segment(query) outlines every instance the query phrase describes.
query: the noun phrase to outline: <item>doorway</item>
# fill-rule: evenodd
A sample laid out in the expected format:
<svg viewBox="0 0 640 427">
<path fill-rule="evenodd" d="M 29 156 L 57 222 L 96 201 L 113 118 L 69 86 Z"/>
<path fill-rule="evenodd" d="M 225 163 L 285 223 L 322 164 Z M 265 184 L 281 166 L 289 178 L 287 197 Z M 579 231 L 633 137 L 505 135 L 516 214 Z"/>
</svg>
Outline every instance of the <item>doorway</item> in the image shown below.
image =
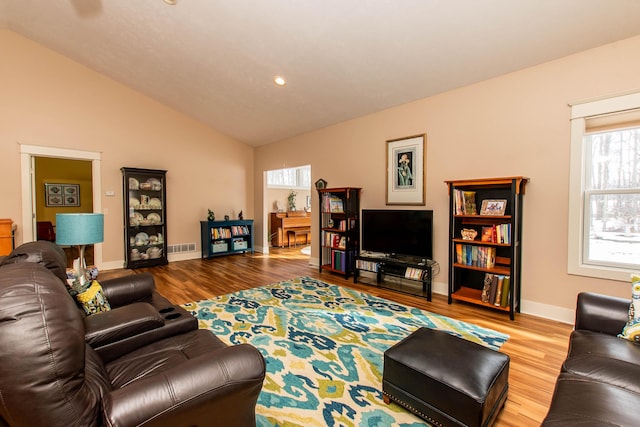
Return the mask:
<svg viewBox="0 0 640 427">
<path fill-rule="evenodd" d="M 265 202 L 266 214 L 265 229 L 267 236 L 266 241 L 269 252 L 298 253 L 310 258 L 311 252 L 311 223 L 312 219 L 311 202 L 311 165 L 266 171 L 265 176 Z"/>
<path fill-rule="evenodd" d="M 28 242 L 37 240 L 37 224 L 39 216 L 44 221 L 50 220 L 52 214 L 55 219 L 55 213 L 57 209 L 64 209 L 64 212 L 101 212 L 100 187 L 100 153 L 29 145 L 20 145 L 21 157 L 22 213 L 22 225 L 21 242 Z M 54 184 L 66 184 L 73 185 L 72 180 L 81 181 L 78 203 L 81 205 L 75 207 L 71 200 L 65 208 L 64 201 L 54 200 L 54 205 L 58 202 L 58 206 L 47 206 L 46 190 L 43 179 Z M 55 167 L 46 173 L 47 178 L 42 178 L 38 173 L 36 164 L 41 162 L 45 165 L 63 165 L 61 170 Z M 102 245 L 98 244 L 94 246 L 93 263 L 100 268 L 102 261 Z M 89 168 L 90 164 L 90 173 L 84 179 L 80 179 L 70 167 Z M 56 163 L 60 161 L 70 161 L 76 161 L 71 163 Z M 60 208 L 59 203 L 64 204 Z"/>
</svg>

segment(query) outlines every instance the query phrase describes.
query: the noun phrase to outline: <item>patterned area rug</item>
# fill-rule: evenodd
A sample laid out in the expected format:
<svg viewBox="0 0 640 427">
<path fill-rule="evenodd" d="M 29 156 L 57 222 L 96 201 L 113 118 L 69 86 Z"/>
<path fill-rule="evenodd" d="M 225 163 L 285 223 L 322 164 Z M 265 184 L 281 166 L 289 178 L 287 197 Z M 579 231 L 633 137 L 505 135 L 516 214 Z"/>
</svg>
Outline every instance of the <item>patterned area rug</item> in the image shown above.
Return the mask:
<svg viewBox="0 0 640 427">
<path fill-rule="evenodd" d="M 508 335 L 400 304 L 364 293 L 304 277 L 183 305 L 199 319 L 200 328 L 209 329 L 229 344 L 251 343 L 261 351 L 267 363 L 267 374 L 256 409 L 258 426 L 302 427 L 347 426 L 400 426 L 405 427 L 426 425 L 421 420 L 396 404 L 384 405 L 381 390 L 384 351 L 421 326 L 442 330 L 496 350 L 508 339 Z"/>
</svg>

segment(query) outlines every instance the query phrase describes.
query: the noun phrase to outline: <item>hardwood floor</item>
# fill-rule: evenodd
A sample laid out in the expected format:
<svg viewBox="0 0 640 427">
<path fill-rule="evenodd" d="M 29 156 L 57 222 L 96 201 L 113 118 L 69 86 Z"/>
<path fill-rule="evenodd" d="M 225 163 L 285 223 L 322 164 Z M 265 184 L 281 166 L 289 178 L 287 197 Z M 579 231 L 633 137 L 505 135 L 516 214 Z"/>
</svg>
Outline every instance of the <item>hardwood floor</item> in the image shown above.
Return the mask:
<svg viewBox="0 0 640 427">
<path fill-rule="evenodd" d="M 404 304 L 472 323 L 508 334 L 510 338 L 500 350 L 511 357 L 509 379 L 510 387 L 508 400 L 497 421 L 496 426 L 538 426 L 546 415 L 554 388 L 555 381 L 567 352 L 569 335 L 573 326 L 524 314 L 518 314 L 513 322 L 503 313 L 459 302 L 448 305 L 446 296 L 434 294 L 432 303 L 423 298 L 363 284 L 354 284 L 352 279 L 346 280 L 341 276 L 324 272 L 320 274 L 317 268 L 308 265 L 308 256 L 302 255 L 299 247 L 290 249 L 271 249 L 270 255 L 256 254 L 233 255 L 205 260 L 193 260 L 174 262 L 166 266 L 135 270 L 113 270 L 100 273 L 102 278 L 107 278 L 146 271 L 153 273 L 158 291 L 176 304 L 189 302 L 302 276 L 308 276 L 341 286 L 346 286 Z"/>
</svg>

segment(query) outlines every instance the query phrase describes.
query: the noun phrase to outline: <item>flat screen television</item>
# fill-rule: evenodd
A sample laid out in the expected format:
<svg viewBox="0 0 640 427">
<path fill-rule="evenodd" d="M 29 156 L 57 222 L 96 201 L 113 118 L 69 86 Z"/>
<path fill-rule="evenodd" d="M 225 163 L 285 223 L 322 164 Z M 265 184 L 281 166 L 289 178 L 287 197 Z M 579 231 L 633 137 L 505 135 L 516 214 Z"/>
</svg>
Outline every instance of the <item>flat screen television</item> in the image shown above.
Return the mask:
<svg viewBox="0 0 640 427">
<path fill-rule="evenodd" d="M 388 256 L 394 256 L 401 257 L 405 256 L 419 258 L 432 259 L 433 255 L 432 247 L 433 241 L 433 210 L 397 210 L 363 209 L 361 218 L 362 228 L 361 251 L 382 253 Z"/>
</svg>

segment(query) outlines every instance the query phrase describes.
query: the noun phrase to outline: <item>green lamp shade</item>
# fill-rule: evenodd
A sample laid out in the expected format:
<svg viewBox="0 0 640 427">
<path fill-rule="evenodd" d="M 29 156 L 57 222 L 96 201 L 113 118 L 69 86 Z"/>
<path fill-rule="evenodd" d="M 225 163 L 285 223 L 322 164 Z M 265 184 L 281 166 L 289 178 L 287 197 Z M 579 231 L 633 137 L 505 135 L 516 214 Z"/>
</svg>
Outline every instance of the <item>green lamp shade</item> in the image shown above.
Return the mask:
<svg viewBox="0 0 640 427">
<path fill-rule="evenodd" d="M 100 213 L 84 213 L 62 214 L 58 213 L 56 216 L 56 243 L 60 245 L 82 245 L 93 244 L 103 242 L 104 238 L 104 215 Z"/>
</svg>

